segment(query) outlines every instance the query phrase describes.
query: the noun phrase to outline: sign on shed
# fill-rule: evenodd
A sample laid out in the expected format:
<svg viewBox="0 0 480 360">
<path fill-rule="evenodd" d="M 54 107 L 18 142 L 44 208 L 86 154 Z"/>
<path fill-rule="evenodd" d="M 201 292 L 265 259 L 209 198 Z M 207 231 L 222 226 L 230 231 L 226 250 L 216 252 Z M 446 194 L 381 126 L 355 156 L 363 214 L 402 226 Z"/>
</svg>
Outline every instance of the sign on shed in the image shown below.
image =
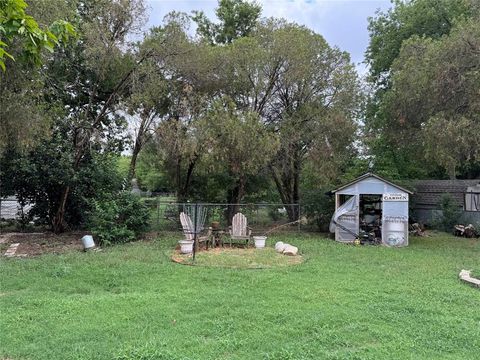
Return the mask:
<svg viewBox="0 0 480 360">
<path fill-rule="evenodd" d="M 408 202 L 408 194 L 398 193 L 384 193 L 383 196 L 383 201 L 386 202 Z"/>
</svg>

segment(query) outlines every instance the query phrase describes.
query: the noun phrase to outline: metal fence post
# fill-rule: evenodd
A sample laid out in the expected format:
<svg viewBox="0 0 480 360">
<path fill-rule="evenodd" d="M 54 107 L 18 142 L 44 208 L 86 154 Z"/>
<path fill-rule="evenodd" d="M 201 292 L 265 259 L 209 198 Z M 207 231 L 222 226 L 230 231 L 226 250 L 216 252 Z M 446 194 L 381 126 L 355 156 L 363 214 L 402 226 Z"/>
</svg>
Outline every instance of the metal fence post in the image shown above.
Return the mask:
<svg viewBox="0 0 480 360">
<path fill-rule="evenodd" d="M 157 230 L 159 229 L 160 225 L 160 199 L 162 198 L 158 197 L 157 198 Z"/>
<path fill-rule="evenodd" d="M 297 213 L 298 215 L 298 220 L 297 218 L 298 222 L 297 221 L 298 232 L 302 231 L 301 230 L 301 220 L 300 222 L 301 216 L 301 207 L 299 202 L 296 206 L 298 207 Z"/>
<path fill-rule="evenodd" d="M 193 261 L 195 261 L 196 254 L 197 240 L 197 217 L 198 203 L 195 203 L 194 206 L 194 221 L 193 228 L 194 234 L 193 253 Z"/>
</svg>

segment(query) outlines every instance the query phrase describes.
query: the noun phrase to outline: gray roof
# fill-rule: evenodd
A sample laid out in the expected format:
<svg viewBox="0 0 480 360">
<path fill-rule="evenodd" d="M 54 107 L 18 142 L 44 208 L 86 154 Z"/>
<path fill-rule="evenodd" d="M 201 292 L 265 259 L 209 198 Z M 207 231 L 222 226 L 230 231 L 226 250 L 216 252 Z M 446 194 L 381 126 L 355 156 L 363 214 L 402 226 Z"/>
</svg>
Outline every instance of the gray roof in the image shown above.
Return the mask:
<svg viewBox="0 0 480 360">
<path fill-rule="evenodd" d="M 348 183 L 343 185 L 340 187 L 336 189 L 331 191 L 332 194 L 337 192 L 351 185 L 361 181 L 367 178 L 372 177 L 377 179 L 401 190 L 410 194 L 413 194 L 413 192 L 393 183 L 392 182 L 381 177 L 375 174 L 369 172 L 364 174 L 352 181 Z"/>
<path fill-rule="evenodd" d="M 412 184 L 415 189 L 415 195 L 413 198 L 415 208 L 438 208 L 441 198 L 443 194 L 450 194 L 455 202 L 459 207 L 463 207 L 465 199 L 465 193 L 468 187 L 476 186 L 480 183 L 480 179 L 476 179 L 474 180 L 418 180 L 412 181 Z"/>
</svg>

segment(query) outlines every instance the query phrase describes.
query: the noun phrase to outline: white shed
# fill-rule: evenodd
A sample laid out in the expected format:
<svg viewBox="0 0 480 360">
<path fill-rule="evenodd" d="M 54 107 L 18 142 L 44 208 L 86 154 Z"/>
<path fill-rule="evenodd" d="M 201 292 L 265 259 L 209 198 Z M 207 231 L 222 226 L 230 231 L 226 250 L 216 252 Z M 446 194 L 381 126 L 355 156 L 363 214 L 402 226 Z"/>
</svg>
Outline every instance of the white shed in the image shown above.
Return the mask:
<svg viewBox="0 0 480 360">
<path fill-rule="evenodd" d="M 330 231 L 335 233 L 335 239 L 340 242 L 350 243 L 357 239 L 365 238 L 389 246 L 408 246 L 409 196 L 412 192 L 399 186 L 372 173 L 367 173 L 331 192 L 335 197 L 335 210 L 330 227 Z"/>
</svg>

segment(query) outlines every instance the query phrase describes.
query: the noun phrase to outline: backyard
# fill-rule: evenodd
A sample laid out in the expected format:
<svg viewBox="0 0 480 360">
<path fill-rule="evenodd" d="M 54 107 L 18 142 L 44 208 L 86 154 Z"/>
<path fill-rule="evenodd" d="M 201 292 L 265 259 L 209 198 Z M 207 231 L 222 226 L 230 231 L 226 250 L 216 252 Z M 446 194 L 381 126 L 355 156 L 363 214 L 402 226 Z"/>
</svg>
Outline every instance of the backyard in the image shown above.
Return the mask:
<svg viewBox="0 0 480 360">
<path fill-rule="evenodd" d="M 163 233 L 157 239 L 104 248 L 101 252 L 84 253 L 74 249 L 59 255 L 48 254 L 29 258 L 0 259 L 2 279 L 0 286 L 0 359 L 19 359 L 356 359 L 403 358 L 430 359 L 434 358 L 465 359 L 477 358 L 480 345 L 479 291 L 458 281 L 460 269 L 480 270 L 480 240 L 462 239 L 443 234 L 411 239 L 408 248 L 343 245 L 314 234 L 271 235 L 267 243 L 270 248 L 277 239 L 297 245 L 304 259 L 303 264 L 265 269 L 229 269 L 201 266 L 186 266 L 171 262 L 170 255 L 180 234 Z"/>
</svg>

